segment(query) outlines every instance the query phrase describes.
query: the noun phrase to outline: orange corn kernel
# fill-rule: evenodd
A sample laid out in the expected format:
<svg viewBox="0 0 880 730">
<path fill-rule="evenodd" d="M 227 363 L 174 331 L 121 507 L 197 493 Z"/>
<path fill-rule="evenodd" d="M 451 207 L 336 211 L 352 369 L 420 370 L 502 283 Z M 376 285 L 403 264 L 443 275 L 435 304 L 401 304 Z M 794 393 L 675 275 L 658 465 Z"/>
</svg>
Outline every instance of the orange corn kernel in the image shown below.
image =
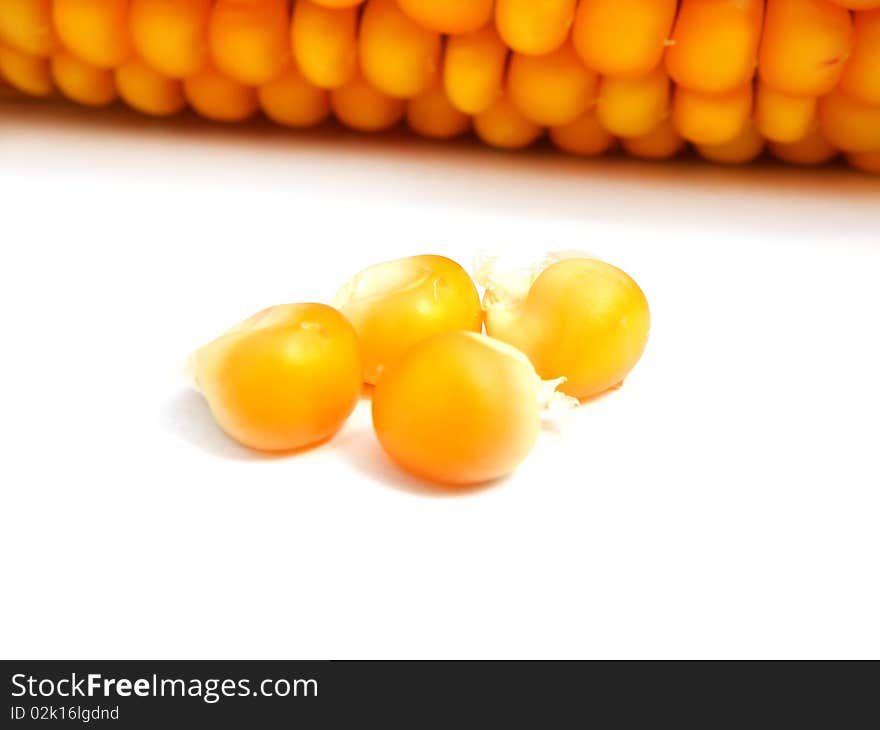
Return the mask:
<svg viewBox="0 0 880 730">
<path fill-rule="evenodd" d="M 129 0 L 53 0 L 53 22 L 60 41 L 72 54 L 92 65 L 101 68 L 112 69 L 127 60 L 132 54 L 127 22 L 128 4 Z"/>
<path fill-rule="evenodd" d="M 372 413 L 375 432 L 386 453 L 400 466 L 418 477 L 449 486 L 461 486 L 488 482 L 509 474 L 526 458 L 535 445 L 541 426 L 541 381 L 528 359 L 516 349 L 485 336 L 469 332 L 451 332 L 434 336 L 415 346 L 384 373 L 373 394 Z"/>
<path fill-rule="evenodd" d="M 599 156 L 614 147 L 616 140 L 599 122 L 592 110 L 568 125 L 553 127 L 549 130 L 550 139 L 557 148 L 571 154 L 582 156 Z"/>
<path fill-rule="evenodd" d="M 196 352 L 191 363 L 195 381 L 205 397 L 218 424 L 227 434 L 244 445 L 263 451 L 288 451 L 314 445 L 334 435 L 343 425 L 357 404 L 362 388 L 361 359 L 356 335 L 350 324 L 335 310 L 323 304 L 290 304 L 270 308 L 255 315 Z"/>
<path fill-rule="evenodd" d="M 130 107 L 148 115 L 159 116 L 171 116 L 181 111 L 187 106 L 181 82 L 163 75 L 141 61 L 129 61 L 116 69 L 115 74 L 116 85 L 120 96 Z"/>
<path fill-rule="evenodd" d="M 423 255 L 382 263 L 363 270 L 342 287 L 333 303 L 352 323 L 360 339 L 364 360 L 364 378 L 367 383 L 375 384 L 386 369 L 417 343 L 437 333 L 459 330 L 478 332 L 482 331 L 482 314 L 479 295 L 471 278 L 458 263 L 442 256 Z"/>
<path fill-rule="evenodd" d="M 252 87 L 244 85 L 210 68 L 184 80 L 184 89 L 187 100 L 196 112 L 206 118 L 223 122 L 231 122 L 242 121 L 251 117 L 258 111 L 257 93 Z"/>
<path fill-rule="evenodd" d="M 113 71 L 92 65 L 66 52 L 60 52 L 53 55 L 51 63 L 52 76 L 57 87 L 65 97 L 82 105 L 97 107 L 109 105 L 117 99 L 117 94 Z"/>
<path fill-rule="evenodd" d="M 401 9 L 421 26 L 444 34 L 468 33 L 485 26 L 493 16 L 494 0 L 398 0 Z"/>
<path fill-rule="evenodd" d="M 417 97 L 408 101 L 406 115 L 407 123 L 411 129 L 422 136 L 434 139 L 451 139 L 467 132 L 470 127 L 470 117 L 457 109 L 452 105 L 442 87 L 436 86 Z"/>
<path fill-rule="evenodd" d="M 583 65 L 570 42 L 549 53 L 539 56 L 516 53 L 512 56 L 508 72 L 507 93 L 511 101 L 525 117 L 536 124 L 544 126 L 566 125 L 573 122 L 583 115 L 594 102 L 598 79 L 596 74 Z"/>
<path fill-rule="evenodd" d="M 497 34 L 494 25 L 489 25 L 482 29 L 471 33 L 451 36 L 447 39 L 443 64 L 443 84 L 451 103 L 464 113 L 475 115 L 485 112 L 502 94 L 509 50 Z"/>
<path fill-rule="evenodd" d="M 242 84 L 256 86 L 274 80 L 282 73 L 290 55 L 289 38 L 289 20 L 287 0 L 216 0 L 210 17 L 209 34 L 213 63 L 216 69 Z"/>
<path fill-rule="evenodd" d="M 56 48 L 57 43 L 52 24 L 52 0 L 1 0 L 0 5 L 0 42 L 17 51 L 32 56 L 47 58 Z"/>
<path fill-rule="evenodd" d="M 439 71 L 441 52 L 441 35 L 419 25 L 402 11 L 395 0 L 368 0 L 361 21 L 359 39 L 359 58 L 361 70 L 365 78 L 379 90 L 393 97 L 412 98 L 429 89 L 435 81 Z"/>
<path fill-rule="evenodd" d="M 540 55 L 552 52 L 562 46 L 568 37 L 575 15 L 577 0 L 542 0 L 538 3 L 534 0 L 496 0 L 495 13 L 495 23 L 501 37 L 512 50 L 523 54 Z"/>
<path fill-rule="evenodd" d="M 267 117 L 279 124 L 297 128 L 305 128 L 318 125 L 328 118 L 331 112 L 329 92 L 312 84 L 291 64 L 281 76 L 259 87 L 258 97 L 261 108 Z"/>
<path fill-rule="evenodd" d="M 128 24 L 134 48 L 140 58 L 159 72 L 169 77 L 182 79 L 202 71 L 209 63 L 208 29 L 211 12 L 212 0 L 132 0 L 129 9 Z"/>
<path fill-rule="evenodd" d="M 489 264 L 478 276 L 486 288 L 483 304 L 488 335 L 509 343 L 526 354 L 541 377 L 547 380 L 565 378 L 559 390 L 580 400 L 597 395 L 620 384 L 640 359 L 647 343 L 650 326 L 650 314 L 647 300 L 636 282 L 621 270 L 601 261 L 585 258 L 562 259 L 511 278 L 501 275 Z"/>
</svg>

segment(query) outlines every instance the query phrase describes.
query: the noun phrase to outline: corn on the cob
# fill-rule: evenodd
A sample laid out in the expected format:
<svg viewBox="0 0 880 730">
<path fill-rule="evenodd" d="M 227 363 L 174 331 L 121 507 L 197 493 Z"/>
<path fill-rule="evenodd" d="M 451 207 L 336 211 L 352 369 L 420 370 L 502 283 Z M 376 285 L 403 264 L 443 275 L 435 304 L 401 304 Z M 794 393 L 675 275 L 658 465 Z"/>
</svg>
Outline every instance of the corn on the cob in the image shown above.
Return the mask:
<svg viewBox="0 0 880 730">
<path fill-rule="evenodd" d="M 384 0 L 0 0 L 0 81 L 26 95 L 44 97 L 57 93 L 84 105 L 105 106 L 118 98 L 143 113 L 167 117 L 188 106 L 209 119 L 231 122 L 249 118 L 261 110 L 271 120 L 293 127 L 315 126 L 332 114 L 345 125 L 361 131 L 385 130 L 404 120 L 418 135 L 447 139 L 472 129 L 487 144 L 508 149 L 527 147 L 546 133 L 555 146 L 577 155 L 597 155 L 618 145 L 631 155 L 652 159 L 672 158 L 690 143 L 705 158 L 726 163 L 747 161 L 763 151 L 793 164 L 816 164 L 842 154 L 856 167 L 874 172 L 880 148 L 880 0 Z"/>
</svg>

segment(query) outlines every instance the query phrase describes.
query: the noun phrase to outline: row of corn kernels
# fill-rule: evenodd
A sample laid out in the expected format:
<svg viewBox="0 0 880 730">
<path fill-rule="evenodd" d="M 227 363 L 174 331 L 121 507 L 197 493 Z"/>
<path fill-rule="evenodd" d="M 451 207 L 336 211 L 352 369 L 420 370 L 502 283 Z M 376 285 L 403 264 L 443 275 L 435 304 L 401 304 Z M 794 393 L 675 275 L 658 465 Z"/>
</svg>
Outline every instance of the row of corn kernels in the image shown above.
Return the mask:
<svg viewBox="0 0 880 730">
<path fill-rule="evenodd" d="M 16 89 L 38 97 L 58 92 L 80 103 L 101 106 L 120 98 L 143 113 L 170 116 L 188 105 L 207 118 L 235 122 L 262 111 L 280 124 L 311 127 L 333 114 L 345 125 L 363 131 L 385 130 L 405 118 L 413 130 L 429 137 L 450 138 L 471 129 L 488 144 L 504 148 L 524 148 L 546 133 L 559 148 L 581 155 L 599 154 L 619 143 L 630 155 L 669 158 L 691 143 L 704 158 L 727 163 L 747 162 L 767 148 L 775 157 L 798 164 L 819 164 L 843 152 L 857 167 L 880 168 L 880 0 L 547 0 L 245 0 L 1 0 L 0 5 L 0 76 Z"/>
</svg>

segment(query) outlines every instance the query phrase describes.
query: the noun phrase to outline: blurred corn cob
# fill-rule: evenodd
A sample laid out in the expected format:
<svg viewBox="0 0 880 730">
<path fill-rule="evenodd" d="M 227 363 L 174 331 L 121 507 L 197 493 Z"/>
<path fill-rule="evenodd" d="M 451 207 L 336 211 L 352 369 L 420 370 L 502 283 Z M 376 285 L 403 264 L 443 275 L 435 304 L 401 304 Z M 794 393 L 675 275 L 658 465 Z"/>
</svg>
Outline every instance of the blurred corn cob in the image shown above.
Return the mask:
<svg viewBox="0 0 880 730">
<path fill-rule="evenodd" d="M 30 96 L 62 95 L 83 105 L 104 106 L 119 99 L 140 112 L 161 117 L 189 108 L 209 119 L 238 122 L 261 112 L 280 124 L 296 127 L 316 126 L 333 114 L 344 125 L 362 131 L 385 130 L 404 120 L 418 135 L 447 139 L 472 130 L 487 144 L 506 149 L 524 148 L 546 134 L 556 146 L 575 155 L 599 155 L 619 144 L 628 154 L 653 159 L 671 158 L 690 145 L 708 160 L 729 164 L 746 163 L 765 152 L 792 164 L 816 165 L 843 154 L 858 169 L 880 172 L 880 0 L 454 0 L 0 0 L 0 82 Z"/>
</svg>

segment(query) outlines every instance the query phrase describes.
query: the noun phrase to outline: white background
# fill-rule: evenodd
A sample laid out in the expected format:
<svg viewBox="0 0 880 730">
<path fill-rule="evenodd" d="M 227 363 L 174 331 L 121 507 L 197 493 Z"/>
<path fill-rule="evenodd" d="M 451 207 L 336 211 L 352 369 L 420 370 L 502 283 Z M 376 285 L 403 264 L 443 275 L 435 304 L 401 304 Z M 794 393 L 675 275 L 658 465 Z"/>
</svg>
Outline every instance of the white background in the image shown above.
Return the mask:
<svg viewBox="0 0 880 730">
<path fill-rule="evenodd" d="M 720 169 L 693 163 L 654 165 L 625 160 L 575 161 L 545 151 L 509 156 L 462 144 L 439 146 L 402 137 L 362 138 L 331 131 L 301 134 L 259 126 L 235 130 L 189 121 L 170 126 L 128 115 L 9 103 L 0 110 L 0 300 L 2 304 L 0 602 L 0 652 L 6 658 L 880 657 L 880 181 L 844 170 Z M 629 271 L 649 295 L 654 324 L 648 352 L 623 389 L 585 406 L 560 433 L 544 433 L 531 459 L 502 485 L 453 497 L 424 489 L 388 463 L 372 437 L 367 401 L 330 445 L 289 459 L 251 454 L 222 436 L 181 373 L 188 351 L 267 304 L 325 299 L 362 266 L 403 255 L 435 251 L 469 264 L 477 250 L 535 255 L 568 248 L 586 249 Z"/>
</svg>

